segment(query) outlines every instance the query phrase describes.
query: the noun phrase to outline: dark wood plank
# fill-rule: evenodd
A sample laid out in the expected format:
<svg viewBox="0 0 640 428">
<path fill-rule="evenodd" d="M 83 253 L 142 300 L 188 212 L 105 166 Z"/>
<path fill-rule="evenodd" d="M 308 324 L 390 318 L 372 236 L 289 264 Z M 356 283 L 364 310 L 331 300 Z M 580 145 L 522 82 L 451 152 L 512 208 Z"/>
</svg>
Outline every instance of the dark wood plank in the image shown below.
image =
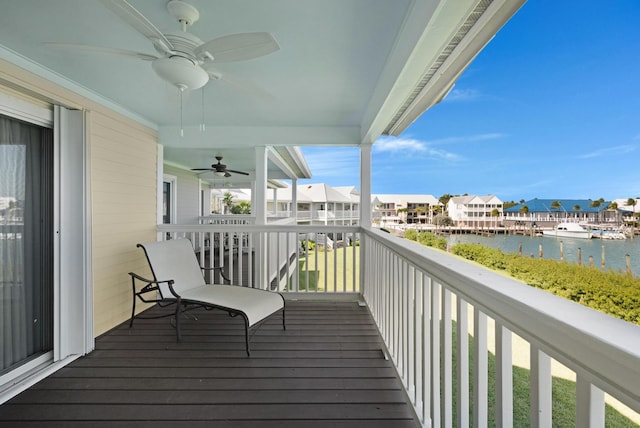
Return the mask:
<svg viewBox="0 0 640 428">
<path fill-rule="evenodd" d="M 169 319 L 137 320 L 131 330 L 125 322 L 96 340 L 96 350 L 45 379 L 0 407 L 0 427 L 77 427 L 84 426 L 141 427 L 152 426 L 261 428 L 320 427 L 343 428 L 416 427 L 412 411 L 390 362 L 384 359 L 377 331 L 366 309 L 349 302 L 287 302 L 287 330 L 282 330 L 282 318 L 274 317 L 258 329 L 252 338 L 252 357 L 245 355 L 242 320 L 220 311 L 192 310 L 182 320 L 183 341 L 177 342 Z M 168 311 L 154 308 L 150 312 L 160 313 Z"/>
</svg>

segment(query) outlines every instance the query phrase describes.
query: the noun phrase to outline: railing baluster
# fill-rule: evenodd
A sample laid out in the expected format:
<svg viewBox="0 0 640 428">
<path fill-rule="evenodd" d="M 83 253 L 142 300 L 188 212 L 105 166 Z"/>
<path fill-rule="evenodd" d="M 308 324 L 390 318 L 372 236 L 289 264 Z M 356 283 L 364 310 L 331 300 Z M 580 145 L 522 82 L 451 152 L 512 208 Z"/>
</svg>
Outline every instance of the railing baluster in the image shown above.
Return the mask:
<svg viewBox="0 0 640 428">
<path fill-rule="evenodd" d="M 531 427 L 548 428 L 552 427 L 552 388 L 551 365 L 551 358 L 532 343 L 530 346 L 530 410 L 530 423 Z"/>
<path fill-rule="evenodd" d="M 468 324 L 469 320 L 468 314 L 469 306 L 466 301 L 457 295 L 456 300 L 457 333 L 456 338 L 457 355 L 456 353 L 457 369 L 457 427 L 462 428 L 469 426 L 469 332 L 469 328 Z"/>
<path fill-rule="evenodd" d="M 487 334 L 487 316 L 477 308 L 474 308 L 474 350 L 473 354 L 474 366 L 473 375 L 474 379 L 473 398 L 473 426 L 479 428 L 487 427 L 488 413 L 488 357 Z"/>
<path fill-rule="evenodd" d="M 423 382 L 424 378 L 423 374 L 424 348 L 423 342 L 424 334 L 423 335 L 424 328 L 423 317 L 425 310 L 423 298 L 424 284 L 422 280 L 423 276 L 421 272 L 416 269 L 414 273 L 415 281 L 415 288 L 414 310 L 413 314 L 414 318 L 414 346 L 415 352 L 414 359 L 415 387 L 414 404 L 416 408 L 416 413 L 423 419 L 424 400 L 423 391 Z"/>
<path fill-rule="evenodd" d="M 436 427 L 435 421 L 433 420 L 431 410 L 431 403 L 432 373 L 431 360 L 432 350 L 431 325 L 432 321 L 431 298 L 431 279 L 424 272 L 422 275 L 422 307 L 423 311 L 422 318 L 422 366 L 421 371 L 423 375 L 422 388 L 422 411 L 422 425 Z"/>
<path fill-rule="evenodd" d="M 416 352 L 415 347 L 416 341 L 415 314 L 417 310 L 415 296 L 415 291 L 416 271 L 414 267 L 410 265 L 408 269 L 407 285 L 408 289 L 406 317 L 407 317 L 407 342 L 408 346 L 407 353 L 407 361 L 406 365 L 407 371 L 407 389 L 411 399 L 415 404 L 415 380 L 416 382 L 415 376 Z"/>
<path fill-rule="evenodd" d="M 605 426 L 605 397 L 604 392 L 592 384 L 581 375 L 578 375 L 576 381 L 576 427 L 597 428 Z"/>
<path fill-rule="evenodd" d="M 440 301 L 440 284 L 434 281 L 430 277 L 431 295 L 431 372 L 431 410 L 433 426 L 437 427 L 441 426 L 441 401 L 440 388 L 441 384 L 440 343 Z"/>
<path fill-rule="evenodd" d="M 453 406 L 452 383 L 452 326 L 451 303 L 451 293 L 448 289 L 443 287 L 441 295 L 442 301 L 441 309 L 442 313 L 442 334 L 441 343 L 442 349 L 441 353 L 442 357 L 442 399 L 441 404 L 442 422 L 442 426 L 447 427 L 452 427 L 452 410 Z"/>
<path fill-rule="evenodd" d="M 512 332 L 497 321 L 495 323 L 495 339 L 496 343 L 495 358 L 495 377 L 496 381 L 495 384 L 496 392 L 495 396 L 496 408 L 496 425 L 498 428 L 503 427 L 509 427 L 513 426 L 513 384 L 512 343 Z"/>
</svg>

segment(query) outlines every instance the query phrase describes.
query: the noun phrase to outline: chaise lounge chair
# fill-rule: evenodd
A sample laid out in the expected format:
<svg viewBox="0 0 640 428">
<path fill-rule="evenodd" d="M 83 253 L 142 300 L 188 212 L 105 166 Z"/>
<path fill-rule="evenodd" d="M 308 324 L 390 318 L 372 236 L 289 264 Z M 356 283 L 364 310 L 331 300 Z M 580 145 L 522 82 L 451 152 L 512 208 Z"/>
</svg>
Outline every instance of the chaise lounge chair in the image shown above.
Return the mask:
<svg viewBox="0 0 640 428">
<path fill-rule="evenodd" d="M 180 326 L 180 312 L 189 305 L 195 305 L 227 311 L 231 315 L 240 315 L 244 319 L 246 351 L 250 357 L 249 332 L 275 313 L 282 312 L 283 328 L 285 330 L 285 302 L 283 296 L 279 293 L 253 288 L 234 285 L 206 284 L 203 274 L 203 269 L 220 269 L 218 268 L 202 268 L 199 264 L 190 241 L 184 238 L 136 245 L 144 250 L 153 275 L 153 281 L 131 272 L 134 300 L 130 325 L 132 327 L 135 316 L 135 301 L 137 297 L 144 302 L 156 302 L 161 306 L 175 303 L 175 324 L 177 341 L 181 339 Z M 141 290 L 137 291 L 136 281 L 147 282 Z M 158 293 L 154 300 L 144 296 L 149 293 Z"/>
</svg>

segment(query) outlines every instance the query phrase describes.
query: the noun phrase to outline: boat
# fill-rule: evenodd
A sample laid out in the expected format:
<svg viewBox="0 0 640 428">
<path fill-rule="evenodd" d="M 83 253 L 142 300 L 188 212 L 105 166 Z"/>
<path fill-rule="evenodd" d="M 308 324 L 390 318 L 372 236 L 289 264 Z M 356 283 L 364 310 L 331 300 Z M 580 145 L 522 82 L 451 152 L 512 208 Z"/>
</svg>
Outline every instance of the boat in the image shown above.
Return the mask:
<svg viewBox="0 0 640 428">
<path fill-rule="evenodd" d="M 592 238 L 592 234 L 591 230 L 577 223 L 560 223 L 552 229 L 547 229 L 543 230 L 543 236 L 558 237 L 575 238 L 590 239 Z"/>
<path fill-rule="evenodd" d="M 592 237 L 600 239 L 619 240 L 623 240 L 627 238 L 626 234 L 623 231 L 619 230 L 594 229 Z"/>
</svg>

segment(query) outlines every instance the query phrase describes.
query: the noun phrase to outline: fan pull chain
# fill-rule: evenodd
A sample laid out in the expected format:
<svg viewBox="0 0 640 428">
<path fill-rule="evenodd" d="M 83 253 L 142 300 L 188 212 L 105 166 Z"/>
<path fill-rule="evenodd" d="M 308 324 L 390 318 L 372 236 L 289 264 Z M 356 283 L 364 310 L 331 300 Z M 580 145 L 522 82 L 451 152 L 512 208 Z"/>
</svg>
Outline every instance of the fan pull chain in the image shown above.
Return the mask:
<svg viewBox="0 0 640 428">
<path fill-rule="evenodd" d="M 180 136 L 183 137 L 184 137 L 183 119 L 183 94 L 184 90 L 183 88 L 179 88 L 180 94 Z"/>
<path fill-rule="evenodd" d="M 202 115 L 202 119 L 200 127 L 200 131 L 203 132 L 205 131 L 205 99 L 204 86 L 202 87 L 201 96 L 201 105 Z"/>
</svg>

